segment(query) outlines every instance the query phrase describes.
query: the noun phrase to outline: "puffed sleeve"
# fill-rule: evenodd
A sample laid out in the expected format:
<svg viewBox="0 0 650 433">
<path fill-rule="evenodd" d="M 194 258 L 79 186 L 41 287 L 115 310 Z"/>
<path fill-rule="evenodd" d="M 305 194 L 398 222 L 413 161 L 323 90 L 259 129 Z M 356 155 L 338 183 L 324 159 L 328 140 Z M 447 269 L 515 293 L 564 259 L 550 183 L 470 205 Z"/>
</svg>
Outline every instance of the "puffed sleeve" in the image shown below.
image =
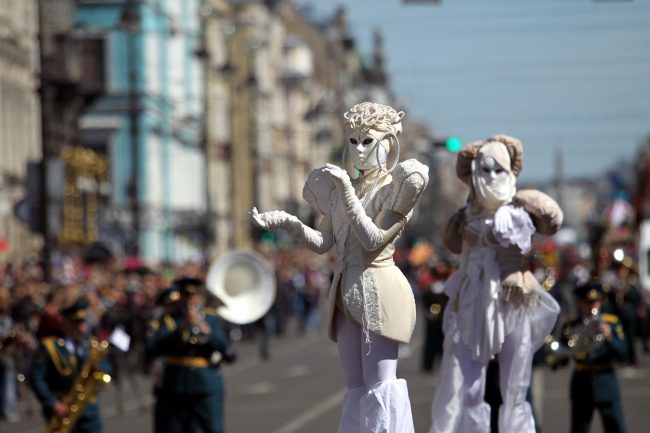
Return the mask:
<svg viewBox="0 0 650 433">
<path fill-rule="evenodd" d="M 384 247 L 398 235 L 410 217 L 414 206 L 424 190 L 428 182 L 428 168 L 414 159 L 410 159 L 397 165 L 393 172 L 392 189 L 384 207 L 373 221 L 366 213 L 353 191 L 349 188 L 343 190 L 342 199 L 351 226 L 358 240 L 366 251 L 374 251 Z"/>
<path fill-rule="evenodd" d="M 552 235 L 558 231 L 561 226 L 563 219 L 563 213 L 557 202 L 543 192 L 536 190 L 520 190 L 514 195 L 513 202 L 517 205 L 523 207 L 529 214 L 537 232 L 544 235 Z"/>
<path fill-rule="evenodd" d="M 413 159 L 409 159 L 397 165 L 393 173 L 393 186 L 392 203 L 389 209 L 397 213 L 408 218 L 428 183 L 428 167 Z"/>
</svg>

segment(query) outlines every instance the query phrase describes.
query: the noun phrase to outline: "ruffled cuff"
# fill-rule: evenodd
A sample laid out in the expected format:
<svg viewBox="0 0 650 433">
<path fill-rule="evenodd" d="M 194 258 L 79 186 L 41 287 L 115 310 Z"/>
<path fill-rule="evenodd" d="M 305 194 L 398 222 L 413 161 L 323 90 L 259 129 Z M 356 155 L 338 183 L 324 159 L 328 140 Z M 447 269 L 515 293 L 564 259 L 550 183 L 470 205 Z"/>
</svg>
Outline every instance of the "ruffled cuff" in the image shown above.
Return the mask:
<svg viewBox="0 0 650 433">
<path fill-rule="evenodd" d="M 523 208 L 510 206 L 501 206 L 495 215 L 495 226 L 494 233 L 497 240 L 501 246 L 508 247 L 511 245 L 517 245 L 524 255 L 529 252 L 531 248 L 531 239 L 535 232 L 535 228 L 529 215 Z M 498 219 L 510 219 L 509 224 L 498 224 Z"/>
</svg>

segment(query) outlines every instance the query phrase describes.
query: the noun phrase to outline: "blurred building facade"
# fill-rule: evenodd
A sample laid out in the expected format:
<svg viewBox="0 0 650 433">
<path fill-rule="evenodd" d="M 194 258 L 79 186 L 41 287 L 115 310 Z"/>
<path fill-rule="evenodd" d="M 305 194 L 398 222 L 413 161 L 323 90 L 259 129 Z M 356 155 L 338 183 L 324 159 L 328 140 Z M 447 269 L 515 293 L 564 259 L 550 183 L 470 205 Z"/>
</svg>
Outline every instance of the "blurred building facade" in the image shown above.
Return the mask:
<svg viewBox="0 0 650 433">
<path fill-rule="evenodd" d="M 344 10 L 334 11 L 330 17 L 316 21 L 307 18 L 289 1 L 168 0 L 164 2 L 73 0 L 38 0 L 11 3 L 0 15 L 3 24 L 0 42 L 2 103 L 0 217 L 10 221 L 0 231 L 0 253 L 5 242 L 40 249 L 50 258 L 85 249 L 100 240 L 118 255 L 137 255 L 151 262 L 187 260 L 200 257 L 211 260 L 232 248 L 254 248 L 261 234 L 252 228 L 248 214 L 253 205 L 261 210 L 286 209 L 310 223 L 314 216 L 302 198 L 302 188 L 309 171 L 328 162 L 339 163 L 343 139 L 343 112 L 356 103 L 371 100 L 401 108 L 393 97 L 385 71 L 381 33 L 374 32 L 374 53 L 365 61 L 348 29 Z M 38 190 L 39 205 L 22 213 L 32 218 L 34 224 L 17 221 L 11 209 L 26 194 L 25 189 Z M 27 179 L 28 166 L 35 176 Z M 408 136 L 402 150 L 408 149 Z"/>
<path fill-rule="evenodd" d="M 284 209 L 305 219 L 310 219 L 311 211 L 302 198 L 302 188 L 309 172 L 314 168 L 336 159 L 336 151 L 342 147 L 343 112 L 352 105 L 372 97 L 367 89 L 370 82 L 367 68 L 363 67 L 348 31 L 342 10 L 325 20 L 313 23 L 296 10 L 290 1 L 259 1 L 227 2 L 220 0 L 207 0 L 202 9 L 204 23 L 206 79 L 206 145 L 208 161 L 208 201 L 211 211 L 213 248 L 210 252 L 211 259 L 231 248 L 252 248 L 258 235 L 251 226 L 248 214 L 253 205 L 261 210 Z M 372 83 L 374 89 L 383 88 L 383 95 L 389 95 L 385 81 Z"/>
<path fill-rule="evenodd" d="M 85 114 L 81 123 L 84 145 L 106 156 L 110 175 L 110 204 L 101 215 L 101 238 L 110 240 L 113 250 L 129 255 L 141 256 L 153 261 L 176 261 L 200 257 L 206 246 L 206 166 L 202 142 L 204 85 L 202 63 L 199 53 L 201 38 L 199 12 L 201 0 L 172 0 L 162 3 L 126 0 L 119 2 L 80 1 L 77 13 L 77 25 L 89 35 L 100 35 L 106 42 L 102 50 L 106 60 L 106 92 Z"/>
<path fill-rule="evenodd" d="M 302 188 L 309 171 L 328 162 L 339 164 L 344 141 L 343 113 L 354 104 L 368 100 L 383 103 L 405 111 L 404 134 L 400 137 L 401 159 L 415 157 L 429 165 L 431 181 L 403 235 L 403 242 L 420 239 L 439 244 L 439 230 L 452 212 L 466 200 L 466 187 L 455 177 L 455 154 L 435 147 L 429 125 L 418 123 L 390 89 L 381 31 L 372 32 L 372 52 L 360 53 L 342 8 L 317 20 L 296 9 L 291 0 L 168 0 L 157 2 L 133 0 L 12 0 L 0 12 L 0 253 L 25 256 L 42 248 L 46 256 L 87 247 L 98 241 L 106 242 L 116 254 L 136 255 L 153 262 L 204 258 L 211 261 L 232 248 L 253 248 L 262 234 L 251 226 L 248 214 L 253 205 L 262 211 L 284 208 L 309 223 L 315 216 L 302 198 Z M 551 194 L 564 198 L 567 224 L 578 226 L 603 203 L 589 194 L 594 184 L 564 182 Z M 40 190 L 33 208 L 15 205 L 32 190 Z M 280 234 L 274 240 L 279 245 L 291 241 Z"/>
<path fill-rule="evenodd" d="M 16 219 L 13 212 L 14 204 L 25 196 L 29 162 L 37 163 L 41 158 L 42 152 L 41 148 L 40 105 L 38 98 L 38 74 L 39 64 L 38 33 L 38 9 L 36 0 L 9 1 L 0 8 L 0 253 L 10 258 L 31 255 L 39 252 L 41 243 L 38 236 L 31 233 L 27 226 Z"/>
</svg>

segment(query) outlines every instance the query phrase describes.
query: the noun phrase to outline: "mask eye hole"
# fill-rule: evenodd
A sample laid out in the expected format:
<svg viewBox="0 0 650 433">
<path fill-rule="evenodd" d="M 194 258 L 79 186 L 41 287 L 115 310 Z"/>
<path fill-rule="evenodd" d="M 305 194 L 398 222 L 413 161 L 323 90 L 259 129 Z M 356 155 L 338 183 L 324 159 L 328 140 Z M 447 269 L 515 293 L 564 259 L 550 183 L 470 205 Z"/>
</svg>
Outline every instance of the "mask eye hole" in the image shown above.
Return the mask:
<svg viewBox="0 0 650 433">
<path fill-rule="evenodd" d="M 504 171 L 502 168 L 498 167 L 495 169 L 495 171 L 498 175 L 499 174 L 503 173 Z"/>
<path fill-rule="evenodd" d="M 363 144 L 367 145 L 373 143 L 374 140 L 371 138 L 366 138 L 363 142 Z"/>
<path fill-rule="evenodd" d="M 356 144 L 359 142 L 354 138 L 350 138 L 349 140 L 351 144 Z"/>
</svg>

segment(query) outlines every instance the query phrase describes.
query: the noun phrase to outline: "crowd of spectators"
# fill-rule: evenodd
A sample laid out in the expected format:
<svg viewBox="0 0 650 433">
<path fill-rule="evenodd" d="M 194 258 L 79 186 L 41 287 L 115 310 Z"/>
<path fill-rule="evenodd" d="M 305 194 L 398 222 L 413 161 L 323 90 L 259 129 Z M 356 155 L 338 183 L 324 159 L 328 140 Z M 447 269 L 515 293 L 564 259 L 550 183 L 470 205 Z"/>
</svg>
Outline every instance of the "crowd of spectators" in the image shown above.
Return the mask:
<svg viewBox="0 0 650 433">
<path fill-rule="evenodd" d="M 92 333 L 101 339 L 108 338 L 118 326 L 132 338 L 128 353 L 112 352 L 114 369 L 114 384 L 120 386 L 124 371 L 148 374 L 144 351 L 148 325 L 160 312 L 157 300 L 162 291 L 177 277 L 196 277 L 205 279 L 210 263 L 189 262 L 178 265 L 165 264 L 146 264 L 135 258 L 117 260 L 109 256 L 95 259 L 80 255 L 62 258 L 55 263 L 50 282 L 46 282 L 41 264 L 35 260 L 30 260 L 0 264 L 0 418 L 12 423 L 20 420 L 17 402 L 29 392 L 25 383 L 34 353 L 40 338 L 57 335 L 62 331 L 60 311 L 82 297 L 89 305 L 87 320 Z M 231 336 L 235 339 L 260 338 L 260 355 L 265 359 L 269 357 L 269 339 L 312 332 L 318 328 L 318 311 L 329 284 L 329 267 L 311 253 L 299 249 L 274 250 L 265 255 L 275 270 L 277 283 L 276 300 L 268 314 L 256 323 L 242 326 L 230 325 Z M 294 329 L 287 329 L 290 322 L 295 324 Z"/>
<path fill-rule="evenodd" d="M 33 354 L 40 338 L 58 334 L 61 324 L 60 310 L 82 297 L 87 300 L 90 313 L 88 320 L 93 333 L 100 338 L 106 338 L 119 326 L 131 337 L 130 350 L 125 354 L 114 355 L 115 384 L 120 387 L 122 371 L 148 373 L 143 349 L 149 322 L 161 311 L 156 302 L 160 294 L 174 279 L 182 276 L 205 278 L 210 263 L 189 262 L 178 265 L 165 264 L 146 264 L 137 259 L 91 258 L 79 255 L 67 257 L 56 262 L 50 283 L 46 282 L 40 262 L 33 260 L 0 264 L 0 418 L 10 422 L 21 419 L 16 403 L 28 392 L 25 382 Z M 289 338 L 318 331 L 320 312 L 330 284 L 332 267 L 329 257 L 316 255 L 300 248 L 286 248 L 263 253 L 276 273 L 276 299 L 269 312 L 257 322 L 249 325 L 229 325 L 232 339 L 259 339 L 260 357 L 267 360 L 272 354 L 270 343 L 273 338 Z M 398 250 L 395 255 L 396 262 L 410 281 L 423 318 L 424 336 L 421 367 L 424 372 L 431 372 L 442 353 L 442 315 L 447 299 L 443 292 L 444 283 L 456 266 L 454 258 L 440 255 L 428 244 L 416 244 L 411 248 Z M 593 277 L 594 271 L 573 246 L 550 252 L 538 244 L 530 258 L 530 268 L 542 284 L 551 292 L 563 308 L 556 330 L 576 313 L 572 292 L 580 281 Z M 649 351 L 647 302 L 639 289 L 634 262 L 628 261 L 612 261 L 596 272 L 608 290 L 608 308 L 620 317 L 632 342 L 641 337 L 644 351 Z M 634 365 L 636 354 L 632 343 L 630 363 Z"/>
</svg>

